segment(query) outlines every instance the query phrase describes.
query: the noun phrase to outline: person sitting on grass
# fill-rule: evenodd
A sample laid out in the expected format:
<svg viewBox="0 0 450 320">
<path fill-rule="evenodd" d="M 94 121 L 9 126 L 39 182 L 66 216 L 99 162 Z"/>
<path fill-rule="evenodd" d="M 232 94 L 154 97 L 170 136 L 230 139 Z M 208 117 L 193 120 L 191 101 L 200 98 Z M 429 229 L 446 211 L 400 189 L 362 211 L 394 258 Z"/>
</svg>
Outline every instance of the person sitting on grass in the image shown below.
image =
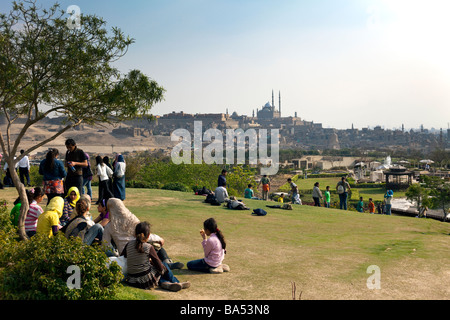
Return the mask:
<svg viewBox="0 0 450 320">
<path fill-rule="evenodd" d="M 209 273 L 221 273 L 230 271 L 229 265 L 222 264 L 226 250 L 226 244 L 223 233 L 219 229 L 214 218 L 209 218 L 203 222 L 203 229 L 200 230 L 200 234 L 203 240 L 202 244 L 204 252 L 204 258 L 190 261 L 187 264 L 187 268 L 190 270 Z"/>
<path fill-rule="evenodd" d="M 244 197 L 248 199 L 252 199 L 254 195 L 254 191 L 252 189 L 252 184 L 248 184 L 248 186 L 244 191 Z"/>
<path fill-rule="evenodd" d="M 60 217 L 62 216 L 64 204 L 64 198 L 56 196 L 51 199 L 44 212 L 39 216 L 37 224 L 36 233 L 39 234 L 43 234 L 48 235 L 49 238 L 56 235 L 61 227 L 60 222 Z"/>
<path fill-rule="evenodd" d="M 120 199 L 114 198 L 110 198 L 107 202 L 107 209 L 109 213 L 109 222 L 104 229 L 103 236 L 103 240 L 108 248 L 106 254 L 109 256 L 115 255 L 114 245 L 118 253 L 121 253 L 127 243 L 135 238 L 135 226 L 140 223 L 139 219 L 134 214 L 128 210 Z M 158 253 L 163 261 L 167 263 L 170 269 L 180 269 L 185 266 L 179 262 L 172 262 L 164 248 L 161 245 L 165 241 L 159 237 L 160 241 L 160 248 Z M 155 242 L 154 237 L 151 241 Z"/>
<path fill-rule="evenodd" d="M 281 203 L 284 203 L 284 193 L 281 193 L 277 201 Z"/>
<path fill-rule="evenodd" d="M 60 219 L 60 223 L 63 227 L 64 226 L 68 223 L 72 216 L 77 202 L 80 198 L 80 193 L 78 188 L 74 186 L 69 189 L 65 198 L 64 199 L 64 204 L 63 213 Z"/>
<path fill-rule="evenodd" d="M 102 227 L 105 227 L 110 221 L 109 216 L 109 212 L 107 208 L 107 205 L 108 199 L 102 199 L 98 204 L 98 208 L 99 215 L 94 221 L 95 223 L 99 223 Z"/>
<path fill-rule="evenodd" d="M 126 244 L 121 254 L 127 259 L 127 274 L 124 282 L 131 286 L 143 289 L 151 289 L 158 285 L 164 289 L 174 292 L 191 287 L 189 281 L 180 283 L 178 279 L 173 274 L 168 264 L 161 262 L 153 246 L 148 243 L 150 236 L 150 224 L 147 222 L 139 222 L 135 228 L 135 238 Z"/>
</svg>

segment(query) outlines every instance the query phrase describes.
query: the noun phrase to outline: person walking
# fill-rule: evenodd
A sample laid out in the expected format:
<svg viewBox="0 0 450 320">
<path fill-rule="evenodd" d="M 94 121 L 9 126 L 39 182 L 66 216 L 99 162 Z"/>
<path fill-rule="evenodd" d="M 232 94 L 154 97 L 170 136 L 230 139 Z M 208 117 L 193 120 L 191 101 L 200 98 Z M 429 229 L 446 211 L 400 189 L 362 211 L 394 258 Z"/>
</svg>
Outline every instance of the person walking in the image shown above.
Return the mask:
<svg viewBox="0 0 450 320">
<path fill-rule="evenodd" d="M 340 209 L 347 210 L 347 206 L 348 192 L 351 188 L 349 184 L 346 180 L 346 177 L 342 177 L 341 179 L 342 180 L 338 182 L 336 186 L 337 193 L 339 194 L 340 204 Z"/>
<path fill-rule="evenodd" d="M 320 201 L 323 197 L 321 190 L 319 188 L 319 182 L 316 182 L 314 185 L 312 193 L 312 195 L 314 202 L 314 206 L 316 206 L 320 207 L 321 205 L 321 201 Z"/>
<path fill-rule="evenodd" d="M 261 177 L 260 186 L 262 183 L 262 196 L 263 200 L 268 200 L 268 197 L 270 189 L 270 178 L 267 177 L 267 175 L 263 175 L 262 179 Z"/>
</svg>

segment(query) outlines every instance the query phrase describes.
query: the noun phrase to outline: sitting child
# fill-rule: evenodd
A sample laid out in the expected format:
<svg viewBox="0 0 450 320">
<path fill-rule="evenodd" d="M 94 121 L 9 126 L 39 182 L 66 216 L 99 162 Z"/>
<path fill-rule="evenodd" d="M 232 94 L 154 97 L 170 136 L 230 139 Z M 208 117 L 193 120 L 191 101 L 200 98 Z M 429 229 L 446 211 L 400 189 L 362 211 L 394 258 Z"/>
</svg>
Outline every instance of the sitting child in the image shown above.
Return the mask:
<svg viewBox="0 0 450 320">
<path fill-rule="evenodd" d="M 135 229 L 136 239 L 127 243 L 123 249 L 122 254 L 127 260 L 127 275 L 124 281 L 129 285 L 143 289 L 150 289 L 158 285 L 162 288 L 171 291 L 177 291 L 191 287 L 189 282 L 180 283 L 178 279 L 173 275 L 168 265 L 159 259 L 153 245 L 147 243 L 150 237 L 150 224 L 147 222 L 141 222 L 137 224 Z"/>
<path fill-rule="evenodd" d="M 204 229 L 200 230 L 200 233 L 203 240 L 202 243 L 205 258 L 187 262 L 187 268 L 190 270 L 211 273 L 217 273 L 228 272 L 230 269 L 228 265 L 222 264 L 226 250 L 226 243 L 222 232 L 218 229 L 217 224 L 213 217 L 208 219 L 203 222 Z"/>
</svg>

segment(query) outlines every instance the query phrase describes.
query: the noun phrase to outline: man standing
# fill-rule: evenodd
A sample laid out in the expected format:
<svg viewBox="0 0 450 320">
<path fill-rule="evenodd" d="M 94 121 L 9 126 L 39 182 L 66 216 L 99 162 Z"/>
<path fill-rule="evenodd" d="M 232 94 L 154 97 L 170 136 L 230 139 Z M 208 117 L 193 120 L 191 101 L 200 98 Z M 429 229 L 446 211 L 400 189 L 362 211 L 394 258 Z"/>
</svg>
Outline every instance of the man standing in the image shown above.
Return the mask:
<svg viewBox="0 0 450 320">
<path fill-rule="evenodd" d="M 20 179 L 21 183 L 25 185 L 25 176 L 27 181 L 27 186 L 30 186 L 30 174 L 29 176 L 30 166 L 29 159 L 27 155 L 26 155 L 19 161 L 18 165 L 19 167 L 19 171 Z M 24 154 L 24 150 L 22 150 L 20 151 L 21 155 Z"/>
<path fill-rule="evenodd" d="M 67 168 L 67 176 L 64 184 L 65 194 L 73 186 L 77 187 L 80 193 L 83 187 L 83 168 L 88 166 L 87 158 L 83 150 L 79 149 L 73 139 L 67 139 L 65 143 L 67 150 L 65 158 L 65 164 Z"/>
<path fill-rule="evenodd" d="M 270 189 L 270 179 L 266 176 L 268 175 L 264 175 L 261 179 L 260 184 L 262 184 L 262 196 L 263 200 L 268 200 L 268 197 Z"/>
<path fill-rule="evenodd" d="M 337 193 L 339 194 L 340 204 L 340 209 L 347 210 L 347 206 L 348 190 L 350 190 L 351 189 L 349 183 L 347 182 L 345 177 L 343 177 L 342 176 L 341 181 L 338 182 L 336 186 Z"/>
<path fill-rule="evenodd" d="M 218 180 L 218 187 L 221 187 L 222 186 L 226 188 L 226 180 L 227 170 L 225 169 L 223 169 L 221 173 L 221 175 L 219 175 Z"/>
</svg>

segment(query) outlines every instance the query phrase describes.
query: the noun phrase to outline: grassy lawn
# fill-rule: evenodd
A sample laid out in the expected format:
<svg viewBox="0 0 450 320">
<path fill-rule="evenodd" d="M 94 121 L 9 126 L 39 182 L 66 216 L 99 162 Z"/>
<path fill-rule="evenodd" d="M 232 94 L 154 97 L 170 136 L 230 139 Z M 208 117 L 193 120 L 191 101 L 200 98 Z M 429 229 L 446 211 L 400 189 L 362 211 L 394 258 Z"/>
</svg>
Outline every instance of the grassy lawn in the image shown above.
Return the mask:
<svg viewBox="0 0 450 320">
<path fill-rule="evenodd" d="M 336 191 L 336 184 L 342 179 L 338 177 L 329 177 L 325 178 L 317 178 L 299 179 L 295 181 L 300 191 L 302 201 L 307 202 L 313 202 L 313 200 L 310 192 L 305 194 L 305 191 L 312 191 L 315 182 L 319 182 L 319 187 L 323 193 L 325 190 L 326 186 L 330 186 L 331 193 L 331 203 L 335 202 L 339 205 L 339 197 Z M 353 191 L 357 191 L 351 198 L 351 200 L 359 201 L 359 196 L 362 196 L 366 206 L 369 198 L 372 198 L 374 202 L 380 201 L 381 203 L 384 199 L 384 196 L 386 192 L 385 188 L 356 188 L 352 188 Z M 394 198 L 405 197 L 405 191 L 398 191 L 394 193 Z M 290 188 L 287 183 L 280 188 L 283 192 L 288 192 Z"/>
<path fill-rule="evenodd" d="M 143 221 L 149 221 L 152 225 L 152 231 L 166 239 L 165 248 L 174 261 L 180 261 L 186 264 L 189 260 L 201 258 L 203 254 L 199 231 L 205 219 L 212 217 L 216 219 L 227 240 L 227 254 L 224 262 L 231 266 L 231 272 L 217 275 L 196 273 L 185 269 L 173 271 L 181 281 L 190 280 L 192 288 L 173 293 L 157 289 L 148 291 L 125 287 L 119 290 L 119 299 L 188 299 L 241 299 L 256 300 L 260 299 L 279 300 L 291 299 L 291 282 L 296 282 L 297 294 L 302 293 L 302 299 L 450 299 L 450 253 L 448 249 L 450 224 L 430 219 L 418 219 L 406 217 L 374 215 L 306 206 L 295 206 L 293 211 L 266 208 L 266 204 L 272 203 L 255 200 L 244 201 L 252 209 L 263 208 L 269 213 L 265 216 L 252 216 L 250 211 L 236 211 L 203 203 L 203 197 L 181 192 L 149 189 L 128 189 L 125 205 Z M 366 269 L 372 265 L 379 266 L 381 273 L 381 290 L 369 290 L 365 284 L 369 276 Z M 12 189 L 0 190 L 0 197 L 9 201 L 17 196 Z M 94 217 L 98 215 L 94 205 L 92 212 Z"/>
</svg>

